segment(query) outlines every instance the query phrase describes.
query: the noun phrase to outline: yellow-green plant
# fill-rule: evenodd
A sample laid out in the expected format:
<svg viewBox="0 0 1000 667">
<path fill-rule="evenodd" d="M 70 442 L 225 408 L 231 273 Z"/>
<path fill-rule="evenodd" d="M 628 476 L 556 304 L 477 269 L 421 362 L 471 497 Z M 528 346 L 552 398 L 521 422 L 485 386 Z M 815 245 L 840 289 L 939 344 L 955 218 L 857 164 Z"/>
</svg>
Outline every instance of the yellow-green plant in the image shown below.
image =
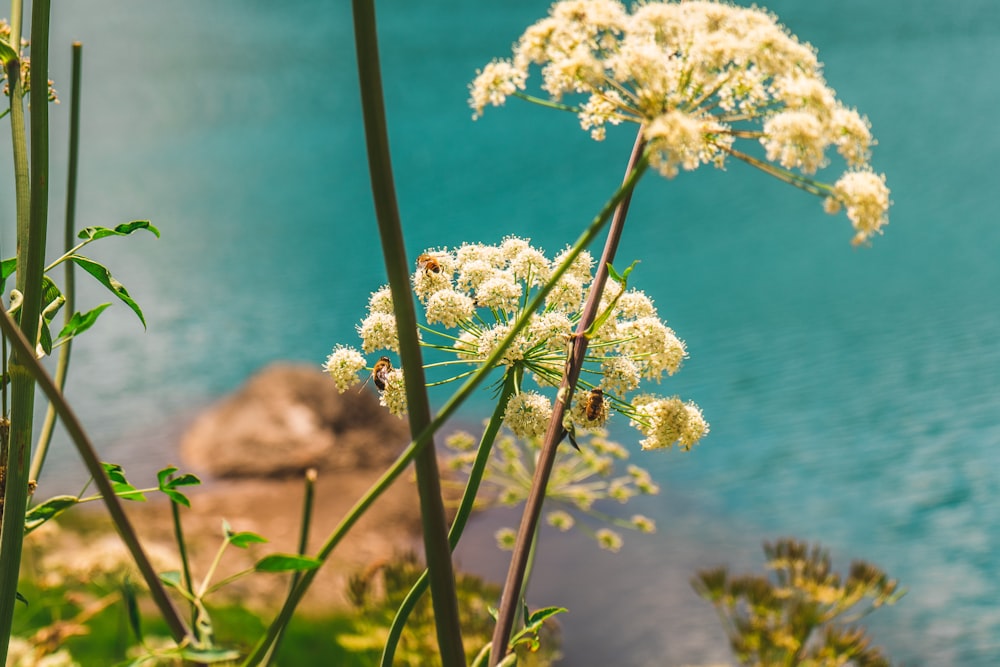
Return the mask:
<svg viewBox="0 0 1000 667">
<path fill-rule="evenodd" d="M 715 607 L 726 630 L 732 650 L 741 664 L 750 667 L 783 666 L 834 667 L 848 664 L 860 667 L 889 667 L 890 661 L 878 647 L 872 646 L 864 628 L 852 624 L 880 606 L 894 604 L 905 592 L 879 568 L 864 561 L 853 561 L 846 577 L 834 571 L 828 552 L 819 546 L 792 539 L 780 539 L 773 543 L 764 542 L 767 574 L 731 575 L 725 566 L 700 571 L 692 581 L 695 590 Z"/>
</svg>

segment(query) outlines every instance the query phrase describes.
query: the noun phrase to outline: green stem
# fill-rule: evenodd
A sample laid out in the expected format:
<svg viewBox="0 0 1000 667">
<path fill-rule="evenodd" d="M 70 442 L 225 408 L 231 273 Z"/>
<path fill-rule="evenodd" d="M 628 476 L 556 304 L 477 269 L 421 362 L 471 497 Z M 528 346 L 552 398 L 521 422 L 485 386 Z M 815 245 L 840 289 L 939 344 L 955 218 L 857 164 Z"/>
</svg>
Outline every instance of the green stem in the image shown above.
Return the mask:
<svg viewBox="0 0 1000 667">
<path fill-rule="evenodd" d="M 514 373 L 508 373 L 495 410 L 483 433 L 464 493 L 449 533 L 449 543 L 452 550 L 456 548 L 473 508 L 486 466 L 489 460 L 492 448 L 502 423 L 508 400 L 516 392 L 516 379 Z M 397 646 L 406 622 L 414 607 L 427 588 L 427 571 L 425 570 L 420 576 L 400 605 L 390 627 L 380 664 L 383 667 L 391 667 Z"/>
<path fill-rule="evenodd" d="M 563 419 L 568 404 L 572 398 L 572 390 L 576 385 L 587 349 L 588 339 L 584 334 L 596 318 L 600 305 L 600 298 L 608 277 L 608 266 L 613 263 L 622 232 L 634 186 L 648 165 L 643 134 L 640 128 L 629 160 L 623 185 L 618 191 L 624 193 L 608 202 L 614 209 L 614 216 L 603 253 L 596 272 L 574 337 L 572 353 L 567 360 L 565 372 L 553 408 L 553 413 L 536 466 L 534 480 L 526 502 L 508 572 L 503 589 L 501 603 L 492 642 L 494 648 L 490 657 L 490 667 L 496 667 L 506 654 L 530 554 L 557 448 L 564 436 Z"/>
<path fill-rule="evenodd" d="M 304 556 L 307 552 L 309 532 L 315 496 L 315 485 L 317 477 L 317 472 L 315 468 L 309 468 L 305 474 L 305 482 L 302 517 L 300 524 L 300 531 L 298 549 L 297 553 Z M 286 628 L 283 627 L 275 639 L 265 660 L 265 665 L 270 665 L 279 650 Z M 295 571 L 292 576 L 289 589 L 290 595 L 302 576 L 299 571 Z"/>
<path fill-rule="evenodd" d="M 24 83 L 20 80 L 20 62 L 12 60 L 7 72 L 10 83 L 12 128 L 14 132 L 17 203 L 17 288 L 25 296 L 20 311 L 20 325 L 27 340 L 36 341 L 41 307 L 41 288 L 47 220 L 48 176 L 48 107 L 47 92 L 49 11 L 49 0 L 36 0 L 32 5 L 32 68 L 41 84 L 33 86 L 30 92 L 30 171 L 25 185 L 25 166 L 16 145 L 24 140 L 22 92 Z M 11 386 L 11 423 L 6 462 L 6 475 L 0 539 L 0 664 L 5 664 L 15 605 L 24 533 L 24 519 L 27 506 L 35 388 L 32 376 L 25 368 L 26 357 L 34 358 L 34 344 L 25 352 L 14 350 L 9 367 Z M 12 48 L 20 50 L 19 37 L 12 31 Z"/>
<path fill-rule="evenodd" d="M 499 364 L 508 347 L 532 319 L 534 313 L 542 307 L 547 296 L 583 250 L 593 241 L 610 218 L 618 204 L 634 186 L 642 172 L 638 169 L 620 188 L 576 241 L 545 285 L 539 288 L 531 302 L 510 328 L 506 335 L 473 375 L 468 378 L 442 407 L 430 424 L 410 444 L 356 504 L 328 537 L 315 557 L 324 562 L 339 542 L 367 509 L 391 484 L 407 466 L 417 451 L 428 443 L 433 435 L 457 410 L 471 394 Z M 288 596 L 278 615 L 245 661 L 242 667 L 253 667 L 259 663 L 281 627 L 288 623 L 297 605 L 318 572 L 319 567 L 305 573 L 292 595 Z"/>
<path fill-rule="evenodd" d="M 189 557 L 187 551 L 186 541 L 184 537 L 180 514 L 180 504 L 170 498 L 172 520 L 175 538 L 177 542 L 179 555 L 181 560 L 183 580 L 183 588 L 193 595 L 193 580 L 191 574 Z M 196 620 L 197 609 L 193 603 L 191 605 L 191 614 L 192 622 Z"/>
<path fill-rule="evenodd" d="M 431 421 L 430 405 L 426 389 L 415 308 L 410 293 L 409 271 L 393 179 L 381 81 L 374 2 L 370 0 L 354 0 L 353 7 L 355 36 L 370 176 L 382 248 L 394 305 L 407 401 L 407 410 L 411 434 L 415 436 L 424 430 Z M 446 521 L 435 448 L 431 445 L 423 448 L 416 454 L 415 465 L 426 561 L 429 569 L 438 646 L 443 667 L 464 667 L 466 663 L 462 641 L 454 574 L 448 542 Z"/>
<path fill-rule="evenodd" d="M 94 449 L 79 420 L 42 365 L 32 354 L 34 346 L 30 344 L 11 317 L 0 308 L 0 329 L 10 341 L 16 354 L 23 358 L 26 370 L 31 374 L 48 399 L 54 405 L 67 433 L 75 445 L 87 469 L 103 497 L 111 518 L 144 579 L 156 604 L 174 639 L 179 643 L 191 634 L 178 614 L 163 585 L 142 548 L 134 529 L 130 522 Z"/>
<path fill-rule="evenodd" d="M 81 81 L 82 44 L 76 41 L 72 47 L 72 72 L 70 102 L 70 119 L 68 169 L 64 235 L 64 247 L 72 248 L 74 244 L 75 214 L 79 152 L 80 85 Z M 39 479 L 53 434 L 56 421 L 56 413 L 54 407 L 50 404 L 47 409 L 44 421 L 39 433 L 38 442 L 31 466 L 29 478 L 35 480 Z M 64 309 L 64 322 L 69 323 L 74 312 L 75 304 L 75 287 L 74 262 L 66 262 L 63 293 L 65 298 Z M 55 374 L 55 382 L 61 392 L 65 385 L 70 360 L 71 338 L 61 347 Z"/>
</svg>

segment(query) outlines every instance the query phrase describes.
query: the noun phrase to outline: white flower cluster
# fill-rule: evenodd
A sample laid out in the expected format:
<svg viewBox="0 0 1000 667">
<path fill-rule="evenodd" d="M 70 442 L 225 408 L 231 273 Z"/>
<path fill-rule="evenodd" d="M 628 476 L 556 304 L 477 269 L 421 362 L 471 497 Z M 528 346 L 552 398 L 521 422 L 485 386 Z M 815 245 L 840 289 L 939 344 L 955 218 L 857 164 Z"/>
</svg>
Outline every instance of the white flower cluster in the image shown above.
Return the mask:
<svg viewBox="0 0 1000 667">
<path fill-rule="evenodd" d="M 581 96 L 578 106 L 569 105 L 595 140 L 604 139 L 606 125 L 625 121 L 643 124 L 653 166 L 667 177 L 711 163 L 721 168 L 732 155 L 813 193 L 826 195 L 845 205 L 857 233 L 855 242 L 863 242 L 887 222 L 888 190 L 865 188 L 834 188 L 788 172 L 793 169 L 809 176 L 827 164 L 826 149 L 834 147 L 853 173 L 870 171 L 867 165 L 873 140 L 868 119 L 841 103 L 823 77 L 814 47 L 799 42 L 766 10 L 700 0 L 637 3 L 630 12 L 616 0 L 563 0 L 552 5 L 549 16 L 529 27 L 515 45 L 511 59 L 494 61 L 479 72 L 470 86 L 470 103 L 477 118 L 487 105 L 501 106 L 509 96 L 524 94 L 531 65 L 541 65 L 542 89 L 552 100 L 567 104 L 565 96 Z M 762 146 L 766 162 L 735 148 L 740 139 Z"/>
<path fill-rule="evenodd" d="M 429 365 L 428 369 L 469 365 L 478 367 L 490 360 L 535 291 L 568 256 L 565 250 L 551 260 L 527 239 L 511 236 L 496 245 L 465 244 L 455 249 L 432 249 L 420 255 L 411 282 L 424 311 L 423 346 L 455 358 Z M 604 293 L 600 311 L 608 315 L 598 330 L 591 335 L 583 372 L 567 414 L 575 430 L 602 428 L 614 412 L 625 414 L 643 433 L 654 425 L 655 414 L 639 412 L 627 398 L 645 380 L 658 381 L 678 370 L 687 353 L 684 344 L 660 318 L 653 302 L 641 292 L 611 281 Z M 504 423 L 520 439 L 543 437 L 553 413 L 552 397 L 542 392 L 560 383 L 574 332 L 580 320 L 585 290 L 592 280 L 593 258 L 585 251 L 575 258 L 541 308 L 494 363 L 505 372 L 531 377 L 542 391 L 519 387 L 505 407 Z M 401 370 L 393 368 L 387 356 L 370 368 L 361 351 L 338 344 L 324 366 L 341 392 L 361 382 L 366 373 L 381 392 L 381 403 L 397 416 L 406 415 L 406 399 Z M 368 314 L 357 327 L 364 353 L 395 352 L 399 347 L 389 288 L 383 287 L 370 296 Z M 463 372 L 432 382 L 445 382 L 468 375 Z"/>
</svg>

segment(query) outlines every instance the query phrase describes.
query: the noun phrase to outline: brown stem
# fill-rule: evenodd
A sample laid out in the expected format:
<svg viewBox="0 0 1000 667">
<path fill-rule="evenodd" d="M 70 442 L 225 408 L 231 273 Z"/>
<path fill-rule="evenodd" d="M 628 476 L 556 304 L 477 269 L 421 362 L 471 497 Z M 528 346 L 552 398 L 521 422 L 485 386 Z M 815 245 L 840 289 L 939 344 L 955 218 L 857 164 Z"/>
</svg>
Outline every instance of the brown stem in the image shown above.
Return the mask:
<svg viewBox="0 0 1000 667">
<path fill-rule="evenodd" d="M 506 654 L 523 581 L 547 486 L 558 446 L 564 437 L 563 420 L 565 412 L 573 397 L 573 389 L 577 384 L 587 350 L 588 340 L 584 334 L 597 316 L 601 298 L 608 276 L 608 265 L 613 262 L 621 237 L 634 186 L 621 200 L 614 213 L 605 246 L 580 319 L 572 347 L 553 409 L 553 413 L 544 441 L 523 515 L 505 583 L 492 642 L 490 666 L 495 667 Z M 642 160 L 645 142 L 640 128 L 624 175 L 626 182 Z"/>
</svg>

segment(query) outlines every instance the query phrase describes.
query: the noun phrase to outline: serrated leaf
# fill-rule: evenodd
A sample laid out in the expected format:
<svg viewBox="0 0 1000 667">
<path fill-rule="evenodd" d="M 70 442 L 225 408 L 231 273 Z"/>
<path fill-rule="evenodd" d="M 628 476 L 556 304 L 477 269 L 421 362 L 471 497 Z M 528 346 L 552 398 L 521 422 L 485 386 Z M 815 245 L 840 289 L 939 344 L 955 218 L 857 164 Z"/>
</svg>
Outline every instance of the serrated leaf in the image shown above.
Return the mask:
<svg viewBox="0 0 1000 667">
<path fill-rule="evenodd" d="M 50 498 L 44 502 L 29 509 L 25 515 L 25 534 L 29 533 L 42 525 L 46 522 L 54 518 L 79 502 L 79 498 L 73 496 L 63 495 Z"/>
<path fill-rule="evenodd" d="M 289 554 L 271 554 L 258 561 L 255 565 L 255 570 L 259 572 L 269 572 L 274 573 L 278 572 L 303 571 L 314 569 L 319 567 L 323 562 L 313 557 Z"/>
<path fill-rule="evenodd" d="M 234 546 L 244 549 L 255 543 L 265 543 L 269 541 L 259 534 L 247 531 L 236 533 L 230 533 L 227 537 L 228 542 Z"/>
<path fill-rule="evenodd" d="M 120 224 L 111 229 L 105 227 L 97 226 L 89 227 L 85 228 L 78 233 L 78 238 L 83 239 L 95 240 L 111 236 L 127 236 L 138 230 L 147 230 L 159 238 L 160 234 L 159 230 L 147 220 L 138 220 Z"/>
<path fill-rule="evenodd" d="M 105 302 L 85 313 L 76 312 L 64 326 L 58 335 L 57 339 L 67 339 L 82 333 L 88 329 L 95 323 L 102 312 L 112 304 Z"/>
<path fill-rule="evenodd" d="M 7 64 L 17 59 L 19 54 L 4 40 L 0 38 L 0 61 L 6 69 Z"/>
<path fill-rule="evenodd" d="M 228 649 L 201 649 L 188 647 L 181 650 L 180 655 L 187 660 L 203 664 L 213 664 L 233 661 L 239 659 L 240 655 L 239 651 Z"/>
<path fill-rule="evenodd" d="M 181 576 L 181 572 L 176 570 L 172 570 L 159 573 L 158 577 L 164 584 L 179 590 L 182 590 Z"/>
<path fill-rule="evenodd" d="M 131 297 L 125 287 L 113 277 L 108 269 L 99 263 L 89 258 L 75 254 L 68 257 L 107 288 L 133 310 L 145 328 L 146 324 L 140 307 Z"/>
</svg>

